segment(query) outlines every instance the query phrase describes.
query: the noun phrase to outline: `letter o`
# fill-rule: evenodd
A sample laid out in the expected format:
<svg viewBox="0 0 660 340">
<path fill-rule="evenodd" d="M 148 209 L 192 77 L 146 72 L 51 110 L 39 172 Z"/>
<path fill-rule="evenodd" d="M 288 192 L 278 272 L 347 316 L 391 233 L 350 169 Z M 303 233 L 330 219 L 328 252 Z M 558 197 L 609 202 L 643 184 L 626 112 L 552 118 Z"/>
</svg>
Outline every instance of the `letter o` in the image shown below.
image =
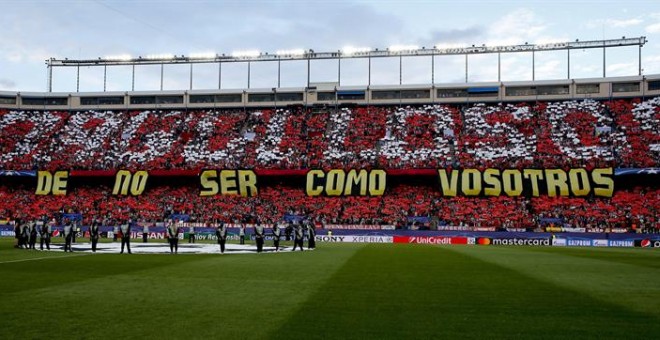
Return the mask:
<svg viewBox="0 0 660 340">
<path fill-rule="evenodd" d="M 328 172 L 326 178 L 326 194 L 329 196 L 338 196 L 342 195 L 344 188 L 345 178 L 345 174 L 343 170 L 339 169 L 333 169 Z"/>
</svg>

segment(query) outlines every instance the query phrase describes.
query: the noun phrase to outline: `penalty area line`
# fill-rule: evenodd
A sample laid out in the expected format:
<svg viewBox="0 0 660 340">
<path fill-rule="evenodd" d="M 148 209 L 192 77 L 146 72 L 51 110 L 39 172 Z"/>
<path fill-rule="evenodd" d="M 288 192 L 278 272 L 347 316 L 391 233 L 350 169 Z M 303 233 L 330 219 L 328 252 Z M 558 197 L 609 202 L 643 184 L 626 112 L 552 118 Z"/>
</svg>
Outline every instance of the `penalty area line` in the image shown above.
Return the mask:
<svg viewBox="0 0 660 340">
<path fill-rule="evenodd" d="M 86 256 L 91 254 L 76 254 L 74 255 L 54 256 L 45 257 L 41 257 L 25 259 L 14 260 L 6 261 L 0 261 L 0 264 L 16 263 L 21 262 L 34 261 L 38 260 L 53 259 L 64 258 L 82 256 Z"/>
</svg>

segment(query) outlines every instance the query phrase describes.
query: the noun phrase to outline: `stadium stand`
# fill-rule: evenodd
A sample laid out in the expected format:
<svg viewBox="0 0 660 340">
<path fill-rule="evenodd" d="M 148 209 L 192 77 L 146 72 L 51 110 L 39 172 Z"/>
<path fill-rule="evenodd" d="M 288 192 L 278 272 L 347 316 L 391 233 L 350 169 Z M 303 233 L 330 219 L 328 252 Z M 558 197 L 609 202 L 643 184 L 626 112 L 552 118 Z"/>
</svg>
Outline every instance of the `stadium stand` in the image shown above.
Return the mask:
<svg viewBox="0 0 660 340">
<path fill-rule="evenodd" d="M 10 170 L 35 169 L 115 169 L 119 168 L 164 169 L 238 168 L 296 169 L 319 168 L 372 168 L 499 167 L 518 168 L 527 166 L 548 167 L 651 167 L 660 165 L 659 99 L 601 102 L 590 100 L 527 104 L 455 106 L 389 107 L 361 107 L 319 112 L 301 107 L 276 110 L 242 110 L 94 112 L 0 111 L 0 168 Z"/>
<path fill-rule="evenodd" d="M 172 214 L 185 214 L 198 221 L 223 220 L 227 222 L 242 221 L 258 215 L 265 222 L 277 221 L 285 214 L 308 216 L 319 225 L 332 224 L 385 224 L 405 228 L 410 226 L 406 219 L 411 216 L 437 217 L 436 225 L 466 226 L 480 228 L 504 228 L 509 227 L 539 229 L 545 226 L 544 219 L 560 220 L 577 228 L 622 228 L 631 229 L 633 225 L 655 228 L 660 211 L 660 190 L 636 188 L 632 190 L 617 191 L 611 199 L 596 198 L 550 197 L 544 196 L 532 198 L 502 196 L 485 198 L 463 197 L 442 197 L 436 192 L 407 185 L 396 186 L 387 195 L 376 197 L 327 197 L 323 196 L 309 197 L 300 189 L 282 186 L 265 187 L 257 197 L 248 198 L 232 196 L 201 197 L 193 186 L 157 186 L 138 196 L 111 196 L 111 188 L 83 186 L 74 189 L 66 196 L 35 196 L 33 190 L 3 185 L 0 189 L 0 216 L 10 216 L 22 218 L 38 218 L 53 212 L 80 213 L 87 219 L 96 218 L 124 219 L 131 217 L 147 221 L 159 221 Z"/>
<path fill-rule="evenodd" d="M 522 168 L 558 168 L 585 167 L 643 168 L 660 166 L 660 97 L 643 101 L 637 99 L 600 102 L 594 100 L 504 104 L 397 106 L 321 108 L 288 107 L 281 109 L 240 109 L 112 111 L 18 111 L 0 110 L 0 170 L 113 170 L 126 168 L 135 170 L 264 169 L 341 169 Z M 275 220 L 286 214 L 309 215 L 319 224 L 386 224 L 409 227 L 409 216 L 426 216 L 436 225 L 466 225 L 474 227 L 519 228 L 540 229 L 551 219 L 582 228 L 656 226 L 660 208 L 660 191 L 656 188 L 619 188 L 611 199 L 588 197 L 443 197 L 431 183 L 421 186 L 403 182 L 388 188 L 386 195 L 377 197 L 308 197 L 300 188 L 273 181 L 262 186 L 257 197 L 214 196 L 201 198 L 195 186 L 152 185 L 140 197 L 113 196 L 111 188 L 81 184 L 72 186 L 67 196 L 35 196 L 33 189 L 4 180 L 0 188 L 0 216 L 37 217 L 55 211 L 76 211 L 86 216 L 133 217 L 154 221 L 172 213 L 187 213 L 199 219 L 240 220 L 255 214 L 266 220 Z"/>
</svg>

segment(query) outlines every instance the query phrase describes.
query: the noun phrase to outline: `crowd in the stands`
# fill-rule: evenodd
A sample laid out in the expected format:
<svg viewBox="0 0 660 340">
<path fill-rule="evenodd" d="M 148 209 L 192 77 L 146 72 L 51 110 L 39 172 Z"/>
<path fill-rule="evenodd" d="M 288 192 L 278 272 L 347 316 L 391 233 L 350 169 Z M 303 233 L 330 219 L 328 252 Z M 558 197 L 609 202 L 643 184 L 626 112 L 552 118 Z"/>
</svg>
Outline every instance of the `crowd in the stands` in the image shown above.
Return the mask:
<svg viewBox="0 0 660 340">
<path fill-rule="evenodd" d="M 410 222 L 409 217 L 425 217 L 429 219 L 425 226 L 466 226 L 480 228 L 516 228 L 537 229 L 548 225 L 543 221 L 551 221 L 553 225 L 592 229 L 596 228 L 653 229 L 660 228 L 660 189 L 639 188 L 616 191 L 612 198 L 541 197 L 442 197 L 438 191 L 423 187 L 408 185 L 398 185 L 391 188 L 385 195 L 376 197 L 352 196 L 343 197 L 307 196 L 302 189 L 283 186 L 263 187 L 257 197 L 221 196 L 201 197 L 198 189 L 192 186 L 157 186 L 147 190 L 141 196 L 113 196 L 109 187 L 83 186 L 74 188 L 65 196 L 35 196 L 33 190 L 25 187 L 2 185 L 0 189 L 0 217 L 17 218 L 38 218 L 44 215 L 52 217 L 54 212 L 81 213 L 87 223 L 93 219 L 135 219 L 147 221 L 161 221 L 172 214 L 187 214 L 194 220 L 207 222 L 217 220 L 233 222 L 256 218 L 266 223 L 280 220 L 285 215 L 304 215 L 319 226 L 330 224 L 358 224 L 391 225 L 401 228 L 415 227 Z"/>
<path fill-rule="evenodd" d="M 576 101 L 506 104 L 477 104 L 466 106 L 431 105 L 416 107 L 397 107 L 309 108 L 171 111 L 57 112 L 0 111 L 0 169 L 11 170 L 47 169 L 109 169 L 126 168 L 144 170 L 157 169 L 246 168 L 291 169 L 322 168 L 378 168 L 497 167 L 501 168 L 522 167 L 657 167 L 660 163 L 660 97 L 648 100 L 619 100 L 610 102 Z"/>
<path fill-rule="evenodd" d="M 415 107 L 289 107 L 285 109 L 196 110 L 182 111 L 35 112 L 0 110 L 0 170 L 113 170 L 124 168 L 139 170 L 196 169 L 290 169 L 333 168 L 354 169 L 485 168 L 656 167 L 660 165 L 660 98 L 598 102 L 593 100 L 510 104 L 430 105 Z M 410 217 L 428 217 L 426 225 L 466 225 L 474 227 L 538 228 L 547 223 L 560 224 L 578 228 L 657 228 L 660 209 L 660 190 L 653 186 L 631 190 L 617 190 L 613 198 L 489 197 L 442 197 L 436 190 L 407 185 L 389 186 L 385 195 L 378 197 L 307 197 L 302 189 L 272 184 L 260 188 L 259 196 L 249 198 L 226 196 L 201 197 L 194 186 L 150 186 L 142 196 L 112 196 L 110 188 L 73 186 L 67 196 L 35 196 L 34 189 L 6 182 L 0 188 L 0 217 L 36 217 L 56 211 L 81 213 L 87 218 L 103 217 L 159 220 L 172 213 L 186 213 L 199 220 L 216 219 L 236 221 L 253 215 L 272 222 L 285 214 L 307 215 L 319 224 L 385 224 L 410 228 Z"/>
</svg>

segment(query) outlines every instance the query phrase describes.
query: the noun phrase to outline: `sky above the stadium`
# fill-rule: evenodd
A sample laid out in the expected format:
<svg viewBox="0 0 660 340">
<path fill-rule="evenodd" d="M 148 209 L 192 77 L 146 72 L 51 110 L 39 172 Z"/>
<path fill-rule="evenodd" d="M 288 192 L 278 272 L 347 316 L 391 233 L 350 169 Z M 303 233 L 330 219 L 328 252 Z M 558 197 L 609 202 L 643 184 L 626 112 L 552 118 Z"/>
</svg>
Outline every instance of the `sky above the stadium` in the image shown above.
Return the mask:
<svg viewBox="0 0 660 340">
<path fill-rule="evenodd" d="M 46 91 L 47 75 L 44 60 L 49 58 L 90 59 L 114 55 L 145 56 L 155 54 L 230 53 L 243 50 L 256 50 L 273 53 L 278 50 L 303 48 L 318 51 L 336 51 L 346 46 L 380 48 L 396 45 L 438 46 L 453 45 L 500 45 L 605 39 L 646 36 L 649 42 L 642 49 L 643 74 L 660 74 L 660 1 L 437 1 L 347 1 L 250 1 L 171 0 L 151 1 L 98 0 L 94 1 L 3 0 L 0 4 L 0 91 Z M 602 50 L 594 49 L 571 51 L 571 78 L 602 77 Z M 607 76 L 637 75 L 638 71 L 638 47 L 627 47 L 607 50 Z M 536 54 L 536 79 L 566 79 L 566 51 Z M 502 81 L 531 80 L 531 52 L 502 55 Z M 435 83 L 455 83 L 465 81 L 464 58 L 459 56 L 435 58 Z M 403 84 L 431 83 L 431 58 L 403 58 Z M 469 81 L 497 81 L 497 54 L 470 57 Z M 372 60 L 372 85 L 399 84 L 399 58 Z M 341 85 L 367 85 L 367 61 L 363 59 L 342 60 Z M 277 62 L 251 64 L 251 88 L 271 88 L 277 85 Z M 299 87 L 307 85 L 306 62 L 282 62 L 281 87 Z M 180 90 L 189 88 L 189 65 L 167 65 L 164 71 L 164 90 Z M 193 89 L 213 89 L 218 87 L 218 66 L 209 64 L 194 66 Z M 247 64 L 223 65 L 222 88 L 245 88 L 247 84 Z M 131 90 L 131 68 L 126 66 L 107 68 L 107 91 Z M 135 90 L 158 90 L 160 86 L 160 66 L 137 67 Z M 103 67 L 84 68 L 80 70 L 80 91 L 103 91 Z M 311 82 L 337 82 L 337 61 L 311 62 Z M 76 68 L 54 68 L 53 91 L 76 91 Z"/>
</svg>

